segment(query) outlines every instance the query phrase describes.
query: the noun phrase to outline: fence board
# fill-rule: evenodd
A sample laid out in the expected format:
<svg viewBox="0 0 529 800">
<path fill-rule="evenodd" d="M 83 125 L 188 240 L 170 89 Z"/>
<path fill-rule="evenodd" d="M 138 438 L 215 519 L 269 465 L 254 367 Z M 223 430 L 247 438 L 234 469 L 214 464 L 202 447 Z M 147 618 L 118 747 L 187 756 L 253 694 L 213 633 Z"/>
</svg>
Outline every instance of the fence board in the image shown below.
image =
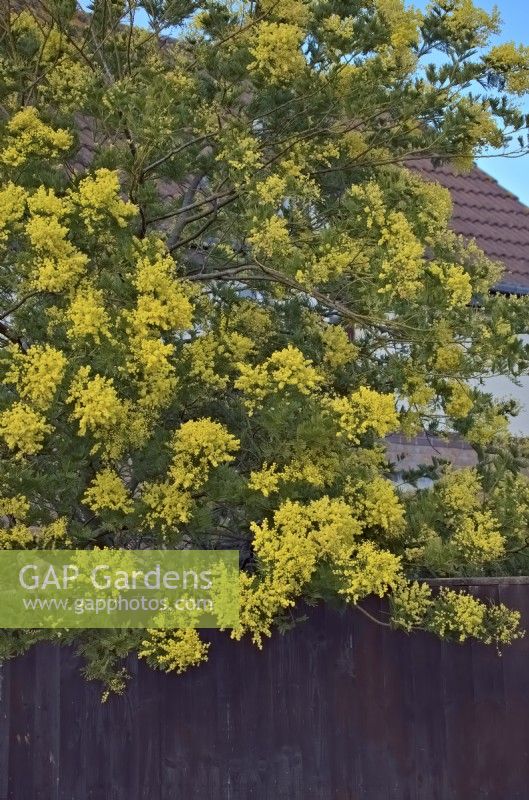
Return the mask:
<svg viewBox="0 0 529 800">
<path fill-rule="evenodd" d="M 41 699 L 35 695 L 35 671 L 36 649 L 33 649 L 23 657 L 17 660 L 17 668 L 13 670 L 9 664 L 6 668 L 10 671 L 10 710 L 8 798 L 21 797 L 33 797 L 33 770 L 32 755 L 34 750 L 33 729 L 34 706 Z"/>
<path fill-rule="evenodd" d="M 0 664 L 0 800 L 7 800 L 8 789 L 9 767 L 10 723 L 11 721 L 10 712 L 10 669 Z"/>
<path fill-rule="evenodd" d="M 511 800 L 527 800 L 529 781 L 528 777 L 529 753 L 529 673 L 527 662 L 529 654 L 529 595 L 524 586 L 518 585 L 514 586 L 499 584 L 499 601 L 522 611 L 524 627 L 528 630 L 525 638 L 513 644 L 511 648 L 505 650 L 501 659 L 506 709 L 506 725 L 497 729 L 497 748 L 508 760 L 509 768 L 504 777 L 505 797 Z"/>
<path fill-rule="evenodd" d="M 58 800 L 59 784 L 60 754 L 60 650 L 50 645 L 43 645 L 35 651 L 35 695 L 33 728 L 32 765 L 34 787 L 33 800 Z"/>
<path fill-rule="evenodd" d="M 444 713 L 441 651 L 442 646 L 440 641 L 424 633 L 417 633 L 409 639 L 409 662 L 413 677 L 414 714 L 411 721 L 415 760 L 413 785 L 415 794 L 411 793 L 414 800 L 423 800 L 427 798 L 434 800 L 446 800 L 446 729 Z"/>
</svg>

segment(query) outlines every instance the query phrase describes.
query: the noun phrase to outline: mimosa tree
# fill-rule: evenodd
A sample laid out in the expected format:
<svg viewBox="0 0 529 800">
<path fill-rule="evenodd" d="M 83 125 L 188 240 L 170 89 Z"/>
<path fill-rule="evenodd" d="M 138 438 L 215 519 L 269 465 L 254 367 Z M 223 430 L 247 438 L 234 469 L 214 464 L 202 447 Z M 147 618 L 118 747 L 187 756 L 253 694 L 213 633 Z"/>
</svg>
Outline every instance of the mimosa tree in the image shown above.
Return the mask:
<svg viewBox="0 0 529 800">
<path fill-rule="evenodd" d="M 516 335 L 527 329 L 526 301 L 488 294 L 502 271 L 479 250 L 450 231 L 451 200 L 448 191 L 424 179 L 412 168 L 417 157 L 448 161 L 463 171 L 488 148 L 521 153 L 526 146 L 517 98 L 529 89 L 529 48 L 489 43 L 500 29 L 500 19 L 465 0 L 439 0 L 421 13 L 397 0 L 295 0 L 228 3 L 179 0 L 97 0 L 87 14 L 71 0 L 39 0 L 27 5 L 2 3 L 0 53 L 0 342 L 1 548 L 235 548 L 241 557 L 241 616 L 234 638 L 251 637 L 259 646 L 277 624 L 289 624 L 303 600 L 334 599 L 355 606 L 372 593 L 389 597 L 390 624 L 410 631 L 419 627 L 462 642 L 470 636 L 501 646 L 517 636 L 518 613 L 448 589 L 433 591 L 423 578 L 506 571 L 528 540 L 529 483 L 522 473 L 524 447 L 508 437 L 509 405 L 497 403 L 472 380 L 491 373 L 521 374 L 529 364 L 527 349 Z M 180 670 L 207 657 L 198 631 L 25 632 L 3 635 L 3 653 L 16 653 L 43 636 L 76 641 L 88 659 L 88 673 L 121 688 L 118 658 L 135 648 L 155 666 Z M 433 489 L 401 495 L 382 443 L 390 432 L 460 433 L 478 452 L 478 468 L 456 472 L 437 467 Z M 93 142 L 78 139 L 82 124 L 93 132 Z"/>
</svg>

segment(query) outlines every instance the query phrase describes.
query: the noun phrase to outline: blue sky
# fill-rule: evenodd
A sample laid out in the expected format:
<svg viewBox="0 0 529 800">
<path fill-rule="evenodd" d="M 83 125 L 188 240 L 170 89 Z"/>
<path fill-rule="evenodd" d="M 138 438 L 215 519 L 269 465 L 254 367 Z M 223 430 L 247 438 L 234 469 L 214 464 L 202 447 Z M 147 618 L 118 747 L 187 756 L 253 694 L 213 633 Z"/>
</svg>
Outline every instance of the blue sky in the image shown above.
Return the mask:
<svg viewBox="0 0 529 800">
<path fill-rule="evenodd" d="M 511 159 L 507 157 L 482 158 L 478 160 L 479 166 L 490 174 L 507 189 L 516 195 L 529 206 L 529 155 L 519 158 Z M 529 7 L 526 0 L 475 0 L 476 4 L 490 12 L 495 5 L 499 9 L 503 23 L 503 29 L 497 41 L 513 41 L 518 44 L 529 45 Z M 521 98 L 521 103 L 526 112 L 529 113 L 529 97 Z M 422 7 L 427 3 L 415 0 L 415 5 Z"/>
<path fill-rule="evenodd" d="M 480 160 L 480 166 L 488 172 L 506 188 L 515 194 L 529 206 L 529 155 L 517 159 L 499 158 Z M 496 4 L 500 11 L 504 23 L 504 27 L 500 38 L 504 41 L 512 40 L 518 43 L 529 45 L 529 10 L 525 0 L 500 0 Z M 485 8 L 490 9 L 495 4 L 489 0 L 483 0 L 480 4 Z M 525 98 L 524 108 L 529 114 L 529 98 Z"/>
<path fill-rule="evenodd" d="M 478 160 L 480 167 L 489 173 L 507 189 L 516 195 L 529 206 L 529 155 L 518 158 L 510 158 L 502 156 L 489 157 Z M 529 8 L 526 0 L 475 0 L 476 4 L 489 11 L 496 5 L 499 9 L 503 22 L 503 30 L 497 41 L 514 41 L 522 44 L 529 45 Z M 529 96 L 521 100 L 525 110 L 529 114 Z M 426 5 L 427 0 L 416 0 L 412 4 L 422 8 Z M 87 7 L 86 0 L 80 4 Z"/>
</svg>

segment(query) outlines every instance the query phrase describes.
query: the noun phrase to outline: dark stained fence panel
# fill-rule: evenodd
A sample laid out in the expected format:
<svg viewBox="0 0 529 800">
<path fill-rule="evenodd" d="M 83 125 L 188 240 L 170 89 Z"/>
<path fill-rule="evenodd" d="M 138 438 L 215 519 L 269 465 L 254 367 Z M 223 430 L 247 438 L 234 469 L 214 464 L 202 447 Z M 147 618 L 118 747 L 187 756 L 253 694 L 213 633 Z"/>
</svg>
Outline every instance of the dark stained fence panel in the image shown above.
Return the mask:
<svg viewBox="0 0 529 800">
<path fill-rule="evenodd" d="M 5 800 L 8 793 L 10 726 L 11 721 L 10 712 L 10 682 L 11 670 L 0 667 L 0 796 L 1 800 Z"/>
<path fill-rule="evenodd" d="M 499 657 L 494 649 L 470 642 L 462 646 L 444 643 L 424 633 L 408 636 L 376 625 L 356 611 L 342 613 L 326 608 L 311 609 L 308 620 L 283 636 L 276 634 L 261 652 L 248 643 L 234 643 L 224 634 L 213 632 L 209 663 L 180 677 L 155 672 L 131 658 L 129 667 L 134 677 L 126 694 L 102 704 L 100 687 L 81 678 L 79 661 L 72 651 L 44 644 L 0 668 L 0 800 L 529 800 L 529 638 L 517 642 Z M 529 581 L 472 581 L 471 592 L 519 608 L 529 628 Z M 385 608 L 379 600 L 371 600 L 369 610 L 381 616 Z"/>
</svg>

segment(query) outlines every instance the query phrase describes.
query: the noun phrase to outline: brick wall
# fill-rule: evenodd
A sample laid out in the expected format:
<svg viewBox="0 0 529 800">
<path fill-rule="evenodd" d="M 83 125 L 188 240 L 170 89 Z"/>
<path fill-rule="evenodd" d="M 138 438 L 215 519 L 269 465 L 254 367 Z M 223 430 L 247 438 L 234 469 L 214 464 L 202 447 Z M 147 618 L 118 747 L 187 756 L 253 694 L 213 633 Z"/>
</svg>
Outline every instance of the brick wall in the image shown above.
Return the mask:
<svg viewBox="0 0 529 800">
<path fill-rule="evenodd" d="M 444 438 L 421 436 L 410 439 L 398 434 L 386 438 L 386 445 L 388 457 L 398 471 L 403 471 L 417 468 L 421 465 L 431 465 L 434 459 L 449 460 L 455 467 L 473 467 L 477 462 L 476 454 L 472 447 L 460 439 L 454 436 Z"/>
</svg>

